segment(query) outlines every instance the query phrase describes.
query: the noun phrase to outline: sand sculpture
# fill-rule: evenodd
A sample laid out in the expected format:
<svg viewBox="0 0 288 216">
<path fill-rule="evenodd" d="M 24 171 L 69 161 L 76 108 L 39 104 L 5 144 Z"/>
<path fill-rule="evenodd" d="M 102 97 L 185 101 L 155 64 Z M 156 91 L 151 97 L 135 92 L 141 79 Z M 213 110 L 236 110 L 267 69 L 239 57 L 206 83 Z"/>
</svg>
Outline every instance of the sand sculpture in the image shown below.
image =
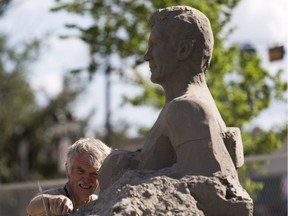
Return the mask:
<svg viewBox="0 0 288 216">
<path fill-rule="evenodd" d="M 226 126 L 218 110 L 206 83 L 205 73 L 209 66 L 212 56 L 214 40 L 209 20 L 203 13 L 193 8 L 184 6 L 176 6 L 158 10 L 152 14 L 150 21 L 151 32 L 149 40 L 149 48 L 144 57 L 149 63 L 152 81 L 162 86 L 165 92 L 166 103 L 145 141 L 143 148 L 137 152 L 114 151 L 105 161 L 100 171 L 100 186 L 102 191 L 97 202 L 88 206 L 84 211 L 101 215 L 160 215 L 164 214 L 175 215 L 252 215 L 253 209 L 253 202 L 248 194 L 241 186 L 238 179 L 237 170 L 244 162 L 243 150 L 240 129 Z M 172 202 L 164 202 L 165 199 Z"/>
</svg>

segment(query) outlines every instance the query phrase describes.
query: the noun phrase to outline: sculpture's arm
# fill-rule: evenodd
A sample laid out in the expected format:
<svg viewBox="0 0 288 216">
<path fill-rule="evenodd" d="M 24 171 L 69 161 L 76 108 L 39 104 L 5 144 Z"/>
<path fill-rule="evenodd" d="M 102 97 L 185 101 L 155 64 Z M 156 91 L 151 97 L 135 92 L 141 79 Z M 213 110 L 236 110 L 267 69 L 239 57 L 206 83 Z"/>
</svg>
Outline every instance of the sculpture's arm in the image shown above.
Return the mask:
<svg viewBox="0 0 288 216">
<path fill-rule="evenodd" d="M 116 176 L 124 170 L 132 169 L 136 169 L 138 165 L 139 161 L 139 156 L 140 152 L 138 151 L 132 152 L 121 150 L 114 150 L 104 161 L 104 162 L 99 171 L 98 177 L 100 185 L 101 192 L 110 186 L 114 181 Z"/>
<path fill-rule="evenodd" d="M 222 132 L 226 130 L 226 127 L 222 127 L 218 122 L 217 115 L 215 115 L 207 105 L 195 100 L 177 100 L 169 108 L 169 112 L 167 112 L 167 124 L 166 133 L 170 140 L 170 141 L 176 152 L 177 158 L 176 166 L 178 171 L 185 174 L 210 176 L 214 173 L 220 171 L 225 173 L 229 171 L 234 172 L 235 169 L 231 158 L 223 141 Z"/>
<path fill-rule="evenodd" d="M 215 152 L 212 147 L 210 140 L 201 139 L 199 140 L 190 140 L 177 146 L 175 150 L 177 155 L 177 161 L 176 168 L 177 172 L 185 174 L 193 175 L 197 175 L 212 176 L 216 172 L 221 170 L 220 164 L 214 154 Z"/>
<path fill-rule="evenodd" d="M 194 142 L 198 140 L 211 140 L 210 121 L 212 116 L 208 114 L 201 104 L 198 103 L 193 100 L 178 100 L 172 102 L 169 106 L 166 113 L 166 126 L 165 133 L 173 145 L 174 149 L 178 148 L 179 145 L 183 145 L 187 142 Z"/>
</svg>

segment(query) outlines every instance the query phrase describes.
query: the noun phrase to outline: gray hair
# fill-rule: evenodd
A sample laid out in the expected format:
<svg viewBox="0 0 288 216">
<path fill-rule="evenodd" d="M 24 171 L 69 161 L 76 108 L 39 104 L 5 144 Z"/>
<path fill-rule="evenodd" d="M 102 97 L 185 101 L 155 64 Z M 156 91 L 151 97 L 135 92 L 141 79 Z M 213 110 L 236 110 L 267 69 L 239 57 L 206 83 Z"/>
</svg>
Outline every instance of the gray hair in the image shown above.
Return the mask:
<svg viewBox="0 0 288 216">
<path fill-rule="evenodd" d="M 167 28 L 166 32 L 176 39 L 176 37 L 182 40 L 190 39 L 194 47 L 197 52 L 197 59 L 194 55 L 194 58 L 199 66 L 202 72 L 204 72 L 208 69 L 212 56 L 214 41 L 212 30 L 209 19 L 201 12 L 194 8 L 186 6 L 174 6 L 158 10 L 152 14 L 149 23 L 150 27 L 152 28 L 158 24 L 164 23 L 171 28 Z"/>
<path fill-rule="evenodd" d="M 90 138 L 82 138 L 77 141 L 71 146 L 69 147 L 67 155 L 67 160 L 66 165 L 68 170 L 66 171 L 70 172 L 72 167 L 71 167 L 75 157 L 81 154 L 89 154 L 90 156 L 90 161 L 93 167 L 100 169 L 101 166 L 105 158 L 110 154 L 111 150 L 112 149 L 98 139 Z"/>
</svg>

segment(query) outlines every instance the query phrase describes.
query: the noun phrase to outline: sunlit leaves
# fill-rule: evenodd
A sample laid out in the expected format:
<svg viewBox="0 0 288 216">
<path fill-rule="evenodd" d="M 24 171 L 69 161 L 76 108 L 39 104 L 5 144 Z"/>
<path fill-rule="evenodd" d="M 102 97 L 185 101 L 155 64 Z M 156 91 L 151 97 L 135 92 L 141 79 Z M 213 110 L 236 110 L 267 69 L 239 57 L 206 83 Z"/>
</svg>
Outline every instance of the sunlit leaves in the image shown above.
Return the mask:
<svg viewBox="0 0 288 216">
<path fill-rule="evenodd" d="M 196 1 L 184 0 L 164 1 L 152 0 L 148 1 L 140 0 L 119 0 L 101 1 L 91 0 L 81 1 L 77 0 L 63 1 L 58 0 L 59 4 L 54 10 L 65 9 L 70 12 L 91 17 L 93 21 L 91 25 L 85 28 L 77 26 L 73 26 L 79 29 L 79 38 L 86 42 L 90 48 L 91 63 L 87 67 L 89 72 L 92 74 L 100 70 L 105 71 L 109 66 L 112 72 L 116 72 L 125 65 L 125 60 L 134 56 L 134 64 L 128 65 L 134 69 L 139 64 L 143 63 L 143 55 L 147 48 L 147 44 L 148 36 L 150 31 L 147 24 L 150 14 L 157 9 L 175 5 L 186 5 L 191 6 L 203 12 L 210 20 L 214 35 L 215 43 L 213 56 L 211 65 L 206 75 L 209 87 L 214 97 L 221 114 L 227 126 L 234 126 L 242 128 L 261 113 L 261 111 L 267 108 L 273 99 L 285 99 L 284 93 L 287 89 L 287 85 L 281 78 L 284 73 L 280 71 L 273 75 L 262 67 L 261 61 L 256 52 L 251 52 L 234 45 L 228 47 L 223 44 L 235 27 L 226 28 L 231 18 L 233 8 L 238 4 L 240 0 L 202 0 Z M 165 102 L 162 90 L 138 75 L 134 81 L 135 85 L 143 87 L 143 92 L 133 98 L 125 98 L 125 100 L 136 106 L 145 105 L 150 105 L 157 108 L 161 108 Z M 257 148 L 257 142 L 263 141 L 255 138 L 255 142 L 249 142 L 252 134 L 243 136 L 244 144 L 247 140 L 250 149 Z M 111 64 L 111 61 L 104 61 L 112 55 L 120 56 L 122 66 Z M 272 151 L 272 148 L 267 148 L 267 152 Z M 247 153 L 258 152 L 249 150 Z M 264 132 L 256 136 L 263 136 Z"/>
</svg>

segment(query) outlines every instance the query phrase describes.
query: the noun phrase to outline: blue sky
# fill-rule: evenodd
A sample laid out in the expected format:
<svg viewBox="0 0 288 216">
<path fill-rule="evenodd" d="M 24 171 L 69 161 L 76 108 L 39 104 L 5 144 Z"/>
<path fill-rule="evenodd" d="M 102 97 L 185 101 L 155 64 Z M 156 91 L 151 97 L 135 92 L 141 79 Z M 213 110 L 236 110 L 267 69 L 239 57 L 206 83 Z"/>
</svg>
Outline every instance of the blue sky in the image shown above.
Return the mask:
<svg viewBox="0 0 288 216">
<path fill-rule="evenodd" d="M 50 97 L 55 96 L 61 89 L 61 78 L 64 72 L 72 68 L 86 65 L 89 59 L 86 45 L 80 41 L 75 39 L 63 40 L 59 39 L 59 34 L 63 34 L 67 31 L 64 27 L 64 23 L 71 22 L 81 23 L 81 25 L 89 24 L 89 18 L 81 18 L 64 13 L 50 13 L 49 8 L 54 5 L 54 0 L 14 0 L 8 12 L 0 20 L 0 24 L 1 32 L 6 32 L 9 36 L 10 44 L 17 46 L 19 44 L 37 37 L 44 39 L 44 49 L 37 62 L 30 67 L 29 81 L 35 90 L 44 89 Z M 237 31 L 231 36 L 231 42 L 246 43 L 252 44 L 263 59 L 263 66 L 269 69 L 273 73 L 280 68 L 284 68 L 286 72 L 284 79 L 287 79 L 288 62 L 287 53 L 284 60 L 277 62 L 269 62 L 267 51 L 269 47 L 277 45 L 285 45 L 287 51 L 288 43 L 288 29 L 286 23 L 288 19 L 288 0 L 242 0 L 235 10 L 233 14 L 232 24 L 237 26 Z M 140 91 L 138 88 L 122 83 L 118 77 L 112 77 L 112 122 L 119 123 L 123 119 L 127 120 L 136 127 L 142 125 L 151 126 L 157 117 L 158 113 L 152 109 L 144 108 L 136 108 L 128 106 L 120 107 L 122 94 L 132 95 Z M 103 127 L 105 118 L 104 94 L 104 78 L 101 74 L 97 74 L 86 94 L 82 96 L 75 105 L 75 114 L 79 117 L 83 117 L 94 107 L 96 111 L 94 116 L 91 120 L 91 130 L 101 131 Z M 260 125 L 265 128 L 269 128 L 275 124 L 287 119 L 287 109 L 286 104 L 272 103 L 271 107 L 263 112 L 251 125 Z M 149 77 L 149 69 L 147 65 L 143 65 L 142 70 Z M 44 103 L 43 97 L 39 96 L 39 102 Z M 130 134 L 135 134 L 132 129 Z"/>
</svg>

